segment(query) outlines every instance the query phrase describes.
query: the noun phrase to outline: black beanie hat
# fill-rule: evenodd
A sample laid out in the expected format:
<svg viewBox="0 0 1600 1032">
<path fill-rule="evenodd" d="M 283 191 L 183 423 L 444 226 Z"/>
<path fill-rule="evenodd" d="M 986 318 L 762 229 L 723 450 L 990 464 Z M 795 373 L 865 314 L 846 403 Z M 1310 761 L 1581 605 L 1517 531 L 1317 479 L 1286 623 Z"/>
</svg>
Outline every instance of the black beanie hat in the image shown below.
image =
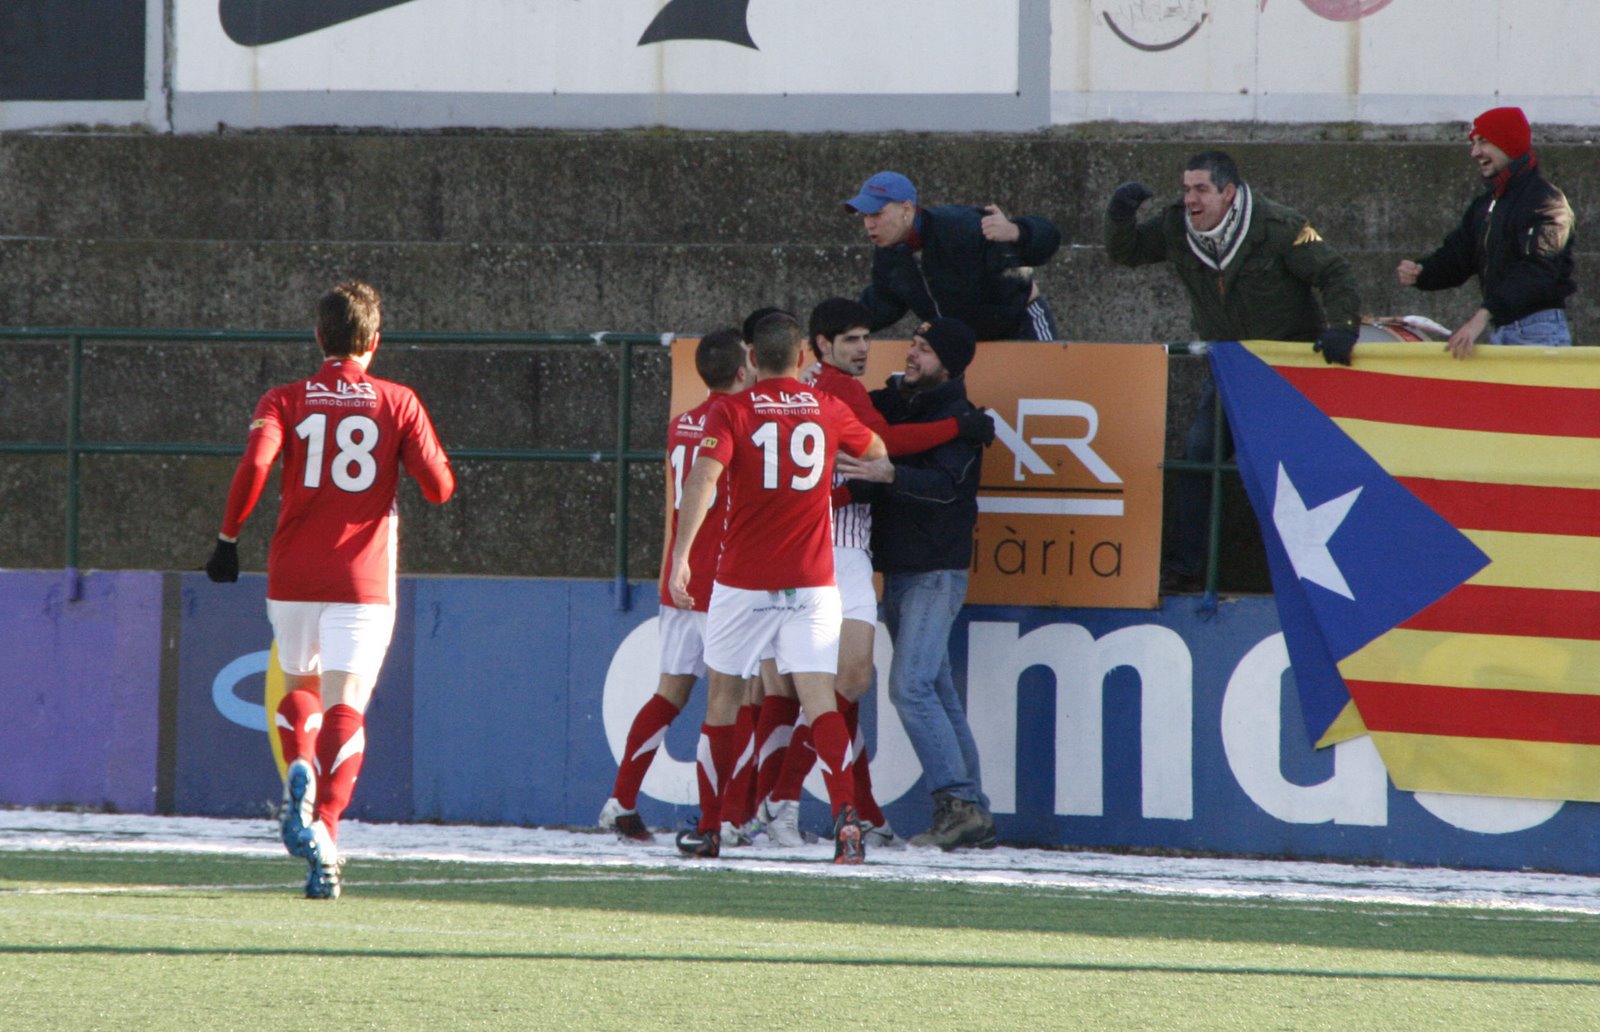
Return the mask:
<svg viewBox="0 0 1600 1032">
<path fill-rule="evenodd" d="M 974 331 L 964 323 L 954 318 L 942 317 L 922 324 L 913 334 L 924 339 L 938 356 L 943 366 L 952 378 L 961 376 L 970 364 L 975 354 L 976 339 Z"/>
</svg>

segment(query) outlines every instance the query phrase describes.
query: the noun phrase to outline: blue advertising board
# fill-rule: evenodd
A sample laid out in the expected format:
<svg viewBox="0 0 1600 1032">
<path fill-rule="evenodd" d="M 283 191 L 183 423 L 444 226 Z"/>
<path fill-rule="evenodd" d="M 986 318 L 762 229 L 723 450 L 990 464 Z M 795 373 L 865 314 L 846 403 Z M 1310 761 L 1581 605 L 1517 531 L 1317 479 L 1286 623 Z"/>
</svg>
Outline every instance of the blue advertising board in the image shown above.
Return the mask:
<svg viewBox="0 0 1600 1032">
<path fill-rule="evenodd" d="M 0 573 L 0 753 L 0 803 L 32 806 L 65 804 L 132 812 L 149 812 L 156 802 L 163 599 L 161 574 L 121 572 L 79 575 L 74 571 L 4 571 Z"/>
<path fill-rule="evenodd" d="M 1320 751 L 1309 747 L 1272 598 L 1225 599 L 1213 609 L 1178 596 L 1154 611 L 967 607 L 951 636 L 952 661 L 983 760 L 983 780 L 1003 838 L 1010 842 L 1585 872 L 1600 872 L 1600 813 L 1595 804 L 1409 793 L 1392 788 L 1376 751 L 1362 738 Z M 629 723 L 657 682 L 656 607 L 650 586 L 632 587 L 633 607 L 619 606 L 611 584 L 583 581 L 419 578 L 403 580 L 395 638 L 368 717 L 368 755 L 350 816 L 362 819 L 584 826 L 592 824 L 610 788 Z M 0 805 L 70 804 L 153 812 L 158 753 L 170 754 L 175 813 L 262 816 L 281 793 L 269 741 L 264 684 L 270 638 L 259 576 L 220 587 L 195 574 L 92 575 L 79 600 L 67 599 L 61 574 L 0 573 L 0 641 L 17 660 L 0 666 L 0 696 L 26 719 L 0 727 Z M 915 833 L 930 817 L 920 771 L 881 681 L 862 706 L 878 797 L 898 830 Z M 671 730 L 644 783 L 639 809 L 652 826 L 674 826 L 697 810 L 693 757 L 704 705 L 699 690 Z M 820 778 L 813 772 L 801 819 L 815 831 L 827 825 Z M 163 640 L 174 642 L 175 706 L 160 709 Z M 876 660 L 886 671 L 893 647 L 880 632 Z M 40 691 L 54 670 L 53 695 Z"/>
</svg>

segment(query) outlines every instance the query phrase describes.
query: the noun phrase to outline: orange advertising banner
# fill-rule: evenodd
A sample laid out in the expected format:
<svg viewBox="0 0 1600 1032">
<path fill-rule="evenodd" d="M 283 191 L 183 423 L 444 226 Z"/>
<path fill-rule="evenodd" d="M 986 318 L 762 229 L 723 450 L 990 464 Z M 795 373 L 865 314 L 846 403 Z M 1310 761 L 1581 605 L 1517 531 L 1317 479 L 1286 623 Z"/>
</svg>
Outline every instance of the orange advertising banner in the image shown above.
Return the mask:
<svg viewBox="0 0 1600 1032">
<path fill-rule="evenodd" d="M 1159 344 L 1051 344 L 1032 342 L 983 342 L 966 374 L 968 398 L 990 411 L 998 429 L 995 442 L 985 451 L 967 603 L 1069 607 L 1154 608 L 1158 606 L 1167 375 L 1166 347 Z M 673 341 L 672 413 L 690 409 L 707 395 L 693 366 L 694 339 Z M 864 382 L 871 390 L 903 368 L 908 341 L 874 340 Z"/>
</svg>

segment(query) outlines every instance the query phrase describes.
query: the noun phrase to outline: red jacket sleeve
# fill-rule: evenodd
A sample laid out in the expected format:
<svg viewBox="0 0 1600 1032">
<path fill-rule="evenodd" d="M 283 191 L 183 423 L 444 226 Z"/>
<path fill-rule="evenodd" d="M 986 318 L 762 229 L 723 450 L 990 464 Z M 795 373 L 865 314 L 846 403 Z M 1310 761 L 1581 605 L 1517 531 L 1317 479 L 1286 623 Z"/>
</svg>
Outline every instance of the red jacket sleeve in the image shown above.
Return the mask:
<svg viewBox="0 0 1600 1032">
<path fill-rule="evenodd" d="M 889 456 L 895 457 L 920 453 L 952 440 L 957 436 L 957 422 L 953 417 L 932 422 L 889 425 L 881 414 L 873 405 L 865 388 L 853 377 L 841 373 L 828 379 L 827 387 L 837 398 L 845 403 L 859 420 L 883 439 Z"/>
<path fill-rule="evenodd" d="M 915 454 L 926 451 L 955 439 L 957 435 L 957 422 L 954 417 L 926 423 L 905 423 L 875 428 L 885 443 L 889 456 L 894 457 Z"/>
</svg>

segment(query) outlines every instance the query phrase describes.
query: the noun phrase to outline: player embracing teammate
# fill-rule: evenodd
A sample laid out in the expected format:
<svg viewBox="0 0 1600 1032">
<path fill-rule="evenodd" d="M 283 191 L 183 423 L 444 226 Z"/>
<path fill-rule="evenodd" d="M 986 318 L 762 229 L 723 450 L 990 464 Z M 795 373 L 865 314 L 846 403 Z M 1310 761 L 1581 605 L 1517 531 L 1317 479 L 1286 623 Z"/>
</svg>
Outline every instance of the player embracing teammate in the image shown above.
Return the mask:
<svg viewBox="0 0 1600 1032">
<path fill-rule="evenodd" d="M 755 372 L 739 330 L 729 328 L 706 334 L 698 343 L 695 355 L 696 372 L 711 393 L 702 403 L 674 418 L 668 427 L 664 545 L 659 583 L 660 673 L 657 690 L 638 711 L 630 727 L 611 794 L 600 814 L 598 824 L 626 840 L 649 843 L 654 838 L 636 811 L 637 798 L 647 772 L 669 728 L 683 708 L 698 678 L 706 675 L 704 648 L 706 612 L 721 546 L 723 525 L 720 514 L 704 523 L 689 555 L 691 574 L 689 590 L 695 601 L 688 609 L 675 606 L 669 587 L 670 559 L 677 538 L 679 506 L 683 485 L 705 431 L 708 414 L 728 397 L 745 390 L 752 384 Z"/>
<path fill-rule="evenodd" d="M 744 678 L 755 672 L 764 650 L 772 648 L 779 671 L 791 677 L 808 721 L 834 813 L 835 863 L 860 863 L 864 852 L 854 796 L 852 735 L 835 702 L 835 686 L 842 614 L 833 561 L 832 504 L 833 460 L 836 450 L 872 460 L 887 455 L 882 440 L 837 399 L 799 381 L 803 334 L 791 315 L 766 316 L 755 328 L 752 344 L 757 383 L 747 392 L 730 396 L 708 414 L 700 445 L 679 501 L 677 537 L 671 558 L 670 589 L 676 606 L 692 609 L 690 553 L 715 499 L 724 523 L 723 544 L 706 616 L 707 711 L 697 755 L 702 772 L 699 826 L 678 836 L 679 849 L 696 857 L 715 857 L 720 853 L 722 797 L 736 758 L 735 716 L 743 696 Z M 717 484 L 727 471 L 719 501 Z"/>
<path fill-rule="evenodd" d="M 890 827 L 873 794 L 864 733 L 859 724 L 859 701 L 874 684 L 874 642 L 877 620 L 877 600 L 872 578 L 870 505 L 852 502 L 840 476 L 834 477 L 834 564 L 843 610 L 837 682 L 837 703 L 851 733 L 855 754 L 855 799 L 869 845 L 894 848 L 905 844 Z M 859 419 L 882 438 L 890 457 L 921 453 L 958 438 L 982 444 L 994 439 L 993 421 L 981 410 L 930 422 L 890 425 L 875 407 L 860 379 L 864 374 L 870 350 L 871 311 L 855 300 L 835 296 L 819 303 L 811 312 L 808 328 L 809 346 L 817 361 L 802 379 L 846 404 Z M 782 700 L 768 696 L 757 734 L 757 750 L 762 759 L 760 820 L 769 837 L 779 845 L 799 845 L 797 822 L 803 782 L 815 759 L 808 728 L 802 720 L 789 741 L 778 746 L 782 732 L 773 726 L 782 718 Z M 780 768 L 771 778 L 766 775 L 768 762 Z"/>
</svg>

